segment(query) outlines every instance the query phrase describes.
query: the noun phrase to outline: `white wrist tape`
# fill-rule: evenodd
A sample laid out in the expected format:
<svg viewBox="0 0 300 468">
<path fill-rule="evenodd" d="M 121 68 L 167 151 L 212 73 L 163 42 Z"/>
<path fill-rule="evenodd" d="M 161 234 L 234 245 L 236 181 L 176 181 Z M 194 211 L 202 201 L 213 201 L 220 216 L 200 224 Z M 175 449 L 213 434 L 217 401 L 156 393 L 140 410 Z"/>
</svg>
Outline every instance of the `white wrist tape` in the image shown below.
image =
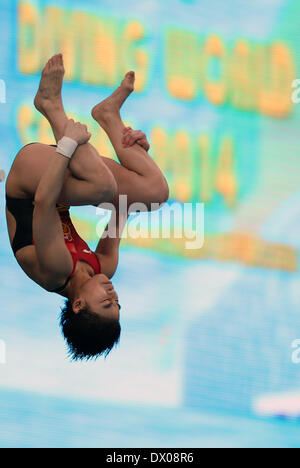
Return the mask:
<svg viewBox="0 0 300 468">
<path fill-rule="evenodd" d="M 60 153 L 66 157 L 71 158 L 76 149 L 78 145 L 78 143 L 74 140 L 66 136 L 63 136 L 57 143 L 57 145 L 56 152 Z"/>
</svg>

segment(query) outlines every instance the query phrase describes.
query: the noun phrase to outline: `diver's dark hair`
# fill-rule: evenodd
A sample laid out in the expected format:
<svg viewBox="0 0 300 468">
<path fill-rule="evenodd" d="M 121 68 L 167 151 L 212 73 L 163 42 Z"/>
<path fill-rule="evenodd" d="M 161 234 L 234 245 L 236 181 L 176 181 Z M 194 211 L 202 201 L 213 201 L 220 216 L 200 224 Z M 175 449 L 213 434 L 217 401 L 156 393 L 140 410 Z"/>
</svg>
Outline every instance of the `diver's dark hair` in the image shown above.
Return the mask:
<svg viewBox="0 0 300 468">
<path fill-rule="evenodd" d="M 82 310 L 78 313 L 74 313 L 71 300 L 66 300 L 64 308 L 61 311 L 60 324 L 63 334 L 68 346 L 68 354 L 71 359 L 75 361 L 80 360 L 84 360 L 95 359 L 103 354 L 106 357 L 114 346 L 118 344 L 120 338 L 121 328 L 118 320 L 100 317 L 100 316 L 87 310 Z"/>
</svg>

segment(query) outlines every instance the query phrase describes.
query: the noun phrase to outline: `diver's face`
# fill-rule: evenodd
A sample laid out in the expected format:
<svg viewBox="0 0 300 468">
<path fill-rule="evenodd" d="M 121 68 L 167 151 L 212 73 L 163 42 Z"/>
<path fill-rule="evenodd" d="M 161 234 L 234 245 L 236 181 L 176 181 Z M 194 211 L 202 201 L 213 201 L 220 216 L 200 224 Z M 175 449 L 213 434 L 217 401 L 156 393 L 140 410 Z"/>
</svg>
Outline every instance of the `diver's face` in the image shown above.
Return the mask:
<svg viewBox="0 0 300 468">
<path fill-rule="evenodd" d="M 99 274 L 94 276 L 84 284 L 80 295 L 86 304 L 89 311 L 97 314 L 103 317 L 119 320 L 119 313 L 120 307 L 118 303 L 118 296 L 114 289 L 113 285 L 106 275 L 102 274 Z"/>
</svg>

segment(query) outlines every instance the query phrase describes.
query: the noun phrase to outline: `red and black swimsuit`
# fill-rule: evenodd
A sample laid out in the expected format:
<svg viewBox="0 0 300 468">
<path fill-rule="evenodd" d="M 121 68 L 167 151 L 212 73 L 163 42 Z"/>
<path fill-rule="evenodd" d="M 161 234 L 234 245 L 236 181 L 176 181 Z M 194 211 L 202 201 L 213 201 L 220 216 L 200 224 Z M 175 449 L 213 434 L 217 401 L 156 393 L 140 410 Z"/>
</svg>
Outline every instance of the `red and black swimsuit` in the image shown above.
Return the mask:
<svg viewBox="0 0 300 468">
<path fill-rule="evenodd" d="M 73 267 L 72 272 L 63 286 L 50 292 L 54 292 L 59 293 L 63 291 L 74 274 L 76 267 L 76 265 L 79 260 L 84 261 L 90 265 L 93 269 L 95 274 L 101 273 L 101 268 L 99 260 L 96 254 L 90 250 L 86 242 L 80 237 L 75 228 L 70 217 L 69 208 L 65 206 L 57 206 L 57 210 L 61 220 L 64 236 L 65 243 L 73 259 Z M 34 199 L 19 199 L 6 196 L 7 209 L 14 217 L 16 221 L 16 232 L 12 244 L 12 248 L 15 255 L 17 251 L 26 246 L 30 245 L 34 245 L 32 226 L 34 206 Z"/>
<path fill-rule="evenodd" d="M 73 267 L 72 271 L 65 284 L 61 287 L 51 292 L 59 292 L 63 291 L 74 274 L 76 267 L 78 260 L 84 261 L 90 265 L 93 269 L 95 274 L 101 274 L 101 268 L 99 260 L 96 254 L 90 250 L 86 242 L 80 237 L 75 228 L 71 220 L 69 210 L 68 208 L 62 206 L 58 206 L 57 209 L 61 219 L 63 230 L 65 243 L 72 257 L 73 261 Z"/>
</svg>

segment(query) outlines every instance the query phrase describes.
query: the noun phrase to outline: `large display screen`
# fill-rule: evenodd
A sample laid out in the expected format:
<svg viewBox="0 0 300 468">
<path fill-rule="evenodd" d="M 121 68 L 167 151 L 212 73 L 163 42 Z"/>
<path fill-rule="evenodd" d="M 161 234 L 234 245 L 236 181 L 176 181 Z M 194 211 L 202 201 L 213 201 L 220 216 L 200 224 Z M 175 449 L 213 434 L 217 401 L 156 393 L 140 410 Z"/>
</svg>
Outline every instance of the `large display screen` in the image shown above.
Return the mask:
<svg viewBox="0 0 300 468">
<path fill-rule="evenodd" d="M 300 61 L 299 37 L 300 7 L 298 0 L 209 1 L 189 0 L 101 1 L 44 0 L 2 1 L 0 5 L 0 179 L 1 222 L 0 227 L 0 341 L 0 394 L 6 421 L 16 419 L 26 403 L 37 413 L 34 401 L 42 401 L 46 416 L 60 407 L 46 402 L 58 400 L 72 411 L 76 403 L 94 405 L 81 411 L 87 417 L 99 405 L 107 411 L 139 415 L 139 422 L 132 417 L 132 437 L 145 446 L 157 443 L 154 425 L 149 433 L 138 428 L 152 413 L 157 415 L 156 425 L 162 433 L 161 443 L 185 445 L 213 445 L 215 439 L 229 445 L 241 445 L 240 434 L 233 417 L 243 418 L 254 445 L 268 438 L 268 426 L 256 426 L 257 409 L 265 406 L 259 403 L 284 394 L 300 395 L 300 289 L 298 256 L 300 244 Z M 5 221 L 5 180 L 15 156 L 22 146 L 30 142 L 55 143 L 49 123 L 32 105 L 42 69 L 49 58 L 59 51 L 63 54 L 66 72 L 63 88 L 63 100 L 68 117 L 86 124 L 92 134 L 91 142 L 101 155 L 117 159 L 107 135 L 91 117 L 91 109 L 118 87 L 128 69 L 136 72 L 135 91 L 123 106 L 121 114 L 125 123 L 146 133 L 151 146 L 149 152 L 165 174 L 170 188 L 170 199 L 160 212 L 162 220 L 170 219 L 169 232 L 166 236 L 156 214 L 131 215 L 121 248 L 119 268 L 113 280 L 122 306 L 120 344 L 107 358 L 87 363 L 75 363 L 68 360 L 58 321 L 62 299 L 41 289 L 21 271 L 10 248 Z M 78 231 L 91 247 L 95 247 L 108 213 L 93 207 L 77 207 L 70 210 Z M 205 428 L 191 430 L 192 419 L 204 413 L 214 414 L 209 424 L 214 428 L 213 418 L 222 418 L 237 436 L 232 438 L 218 427 L 220 438 L 208 437 Z M 102 437 L 101 415 L 97 434 L 92 441 L 96 445 L 134 445 L 130 435 L 110 426 L 111 436 Z M 294 445 L 294 431 L 278 422 L 278 444 Z M 57 441 L 41 429 L 43 436 L 36 435 L 36 445 L 64 444 L 57 433 Z M 2 430 L 0 445 L 15 445 L 13 432 Z M 34 443 L 19 421 L 18 432 L 21 445 Z M 70 436 L 69 445 L 88 444 L 83 434 Z M 177 432 L 172 434 L 172 415 L 179 414 Z M 30 423 L 37 430 L 39 423 L 36 419 Z M 187 227 L 183 209 L 189 213 Z M 56 430 L 68 433 L 69 427 Z M 167 414 L 164 422 L 158 414 Z"/>
</svg>

